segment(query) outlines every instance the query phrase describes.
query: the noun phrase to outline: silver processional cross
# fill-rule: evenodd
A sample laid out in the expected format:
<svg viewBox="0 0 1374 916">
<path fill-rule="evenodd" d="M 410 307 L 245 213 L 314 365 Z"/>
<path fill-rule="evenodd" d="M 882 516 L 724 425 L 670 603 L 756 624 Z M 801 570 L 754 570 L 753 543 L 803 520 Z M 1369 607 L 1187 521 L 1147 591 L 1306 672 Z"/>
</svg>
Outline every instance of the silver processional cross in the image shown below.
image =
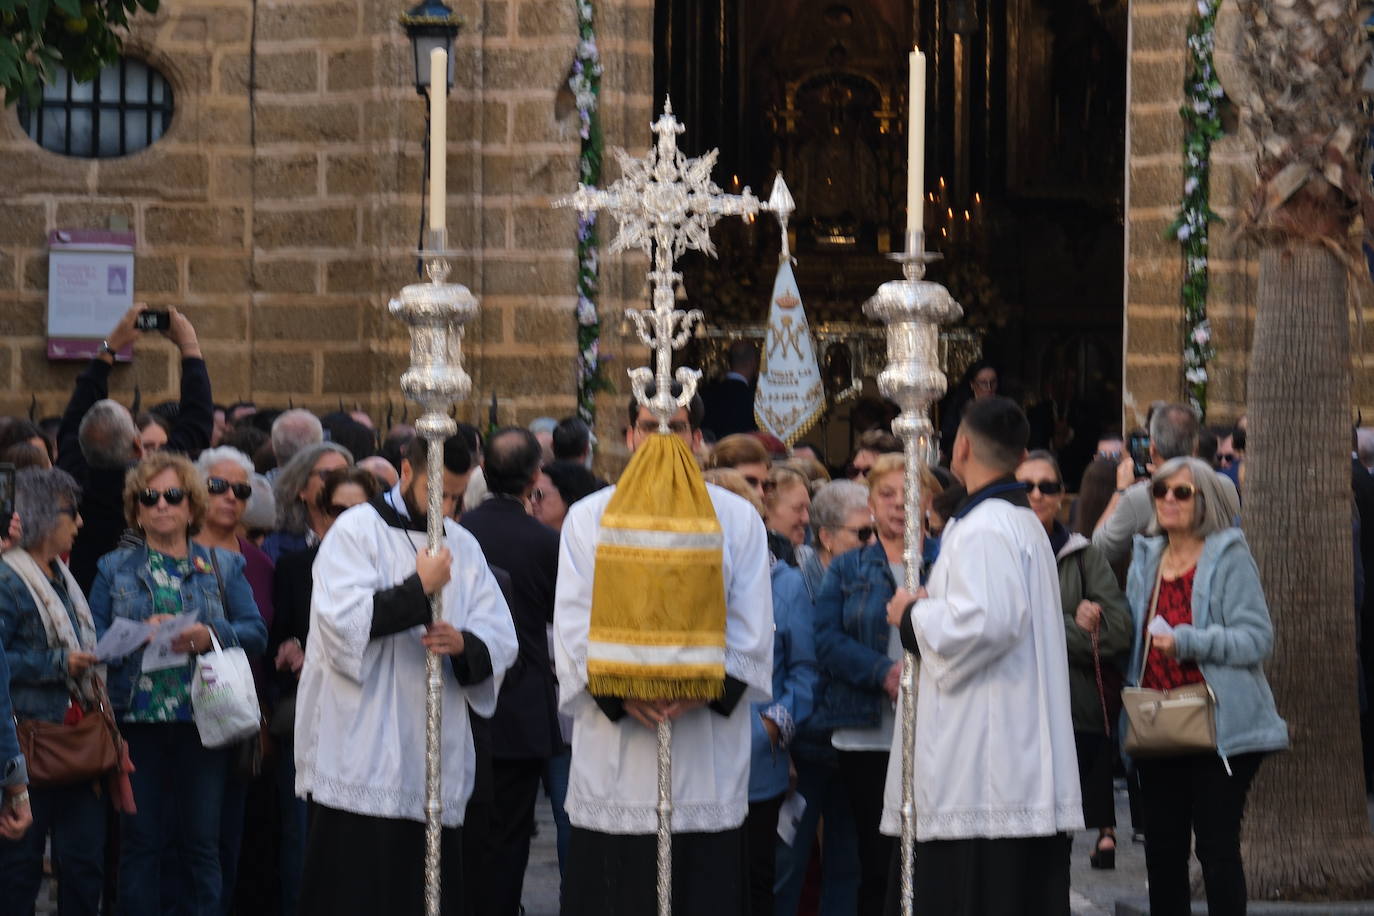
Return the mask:
<svg viewBox="0 0 1374 916">
<path fill-rule="evenodd" d="M 673 116 L 670 99 L 665 99 L 664 111 L 651 126 L 658 139 L 642 159 L 633 158 L 621 148 L 612 149 L 623 175 L 606 190 L 580 185 L 573 195 L 553 202 L 555 206 L 572 206 L 584 217 L 603 210 L 615 218 L 619 229 L 609 249 L 611 254 L 638 247 L 653 258 L 648 276 L 653 294 L 651 309 L 627 309 L 626 314 L 634 322 L 639 339 L 656 354 L 654 368 L 640 367 L 628 371 L 635 398 L 658 419 L 660 433 L 668 433 L 672 416 L 691 403 L 701 372 L 681 366 L 673 376 L 671 369 L 672 353 L 685 345 L 695 325 L 704 319 L 700 310 L 675 309 L 675 288 L 683 276 L 672 268 L 677 258 L 690 249 L 716 255 L 708 231 L 724 216 L 754 217 L 761 209 L 773 213 L 781 225 L 782 257 L 789 257 L 786 226 L 795 205 L 781 174 L 777 174 L 768 202 L 762 202 L 746 186 L 740 195 L 725 194 L 710 178 L 719 153 L 714 149 L 698 158 L 689 158 L 677 148 L 677 137 L 686 128 Z M 671 722 L 658 724 L 657 891 L 659 916 L 669 916 L 671 909 L 671 841 L 672 801 L 671 778 Z M 676 397 L 670 389 L 674 377 L 681 389 Z"/>
</svg>

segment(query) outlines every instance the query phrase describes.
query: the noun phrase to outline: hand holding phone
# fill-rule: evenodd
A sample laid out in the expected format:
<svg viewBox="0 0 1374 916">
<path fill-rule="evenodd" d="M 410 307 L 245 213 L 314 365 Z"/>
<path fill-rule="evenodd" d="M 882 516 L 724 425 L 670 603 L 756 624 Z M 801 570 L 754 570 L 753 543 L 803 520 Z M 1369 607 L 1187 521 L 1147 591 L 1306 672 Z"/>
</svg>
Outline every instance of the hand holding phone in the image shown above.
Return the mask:
<svg viewBox="0 0 1374 916">
<path fill-rule="evenodd" d="M 1133 465 L 1133 472 L 1137 479 L 1149 476 L 1148 464 L 1150 457 L 1150 440 L 1148 436 L 1133 436 L 1129 440 L 1129 450 Z"/>
<path fill-rule="evenodd" d="M 166 331 L 170 326 L 170 313 L 166 310 L 145 309 L 135 317 L 134 328 L 141 331 Z"/>
</svg>

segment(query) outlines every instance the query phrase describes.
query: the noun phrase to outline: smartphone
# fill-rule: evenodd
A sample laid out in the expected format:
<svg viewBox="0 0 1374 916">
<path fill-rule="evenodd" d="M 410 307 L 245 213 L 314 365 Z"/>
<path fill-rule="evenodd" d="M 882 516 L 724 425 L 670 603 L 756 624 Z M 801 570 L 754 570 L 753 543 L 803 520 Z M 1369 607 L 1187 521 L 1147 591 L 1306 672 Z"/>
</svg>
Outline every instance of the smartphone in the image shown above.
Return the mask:
<svg viewBox="0 0 1374 916">
<path fill-rule="evenodd" d="M 142 331 L 166 331 L 170 326 L 170 313 L 166 310 L 145 310 L 137 315 L 135 321 L 135 329 Z"/>
<path fill-rule="evenodd" d="M 0 463 L 0 538 L 8 536 L 10 520 L 15 512 L 15 480 L 16 470 L 14 464 Z"/>
<path fill-rule="evenodd" d="M 1140 436 L 1132 435 L 1129 440 L 1129 451 L 1132 459 L 1134 476 L 1138 479 L 1148 476 L 1147 463 L 1149 459 L 1150 447 L 1150 440 L 1148 436 Z"/>
</svg>

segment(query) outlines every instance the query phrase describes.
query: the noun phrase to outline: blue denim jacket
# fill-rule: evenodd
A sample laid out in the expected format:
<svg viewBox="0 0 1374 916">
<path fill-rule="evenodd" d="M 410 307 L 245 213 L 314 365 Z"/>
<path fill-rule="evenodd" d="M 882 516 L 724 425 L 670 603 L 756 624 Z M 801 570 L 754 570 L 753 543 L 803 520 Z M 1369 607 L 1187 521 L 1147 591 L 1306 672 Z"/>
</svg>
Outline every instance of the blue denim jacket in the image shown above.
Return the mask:
<svg viewBox="0 0 1374 916">
<path fill-rule="evenodd" d="M 3 644 L 0 644 L 0 787 L 27 783 L 28 779 L 24 758 L 20 752 L 9 695 L 9 672 Z"/>
<path fill-rule="evenodd" d="M 0 561 L 0 644 L 4 645 L 10 673 L 9 684 L 14 716 L 61 724 L 70 701 L 67 679 L 67 648 L 51 648 L 39 609 L 27 586 L 11 566 Z M 74 628 L 78 625 L 68 605 L 67 612 Z"/>
<path fill-rule="evenodd" d="M 887 653 L 891 627 L 886 618 L 886 606 L 896 588 L 882 544 L 876 542 L 833 559 L 816 596 L 816 652 L 825 686 L 823 696 L 812 718 L 813 729 L 876 726 L 881 718 L 881 703 L 888 701 L 882 685 L 893 664 Z"/>
<path fill-rule="evenodd" d="M 195 615 L 197 620 L 212 627 L 222 647 L 239 646 L 252 656 L 264 653 L 267 643 L 267 630 L 244 574 L 244 558 L 236 553 L 215 548 L 214 553 L 223 582 L 226 601 L 221 601 L 219 585 L 211 564 L 211 550 L 193 542 L 190 546 L 191 573 L 181 583 L 182 613 Z M 104 635 L 116 616 L 141 621 L 153 615 L 153 587 L 146 546 L 119 548 L 100 559 L 89 602 L 98 634 Z M 123 659 L 109 664 L 107 684 L 112 704 L 118 712 L 128 708 L 141 667 L 143 650 L 139 649 Z"/>
<path fill-rule="evenodd" d="M 774 617 L 774 633 L 772 701 L 754 704 L 752 721 L 749 801 L 754 802 L 775 798 L 787 791 L 789 780 L 789 762 L 787 745 L 812 712 L 813 693 L 818 676 L 815 656 L 811 601 L 799 569 L 780 562 L 772 570 L 772 586 Z M 784 746 L 773 748 L 762 722 L 763 714 L 779 723 Z"/>
</svg>

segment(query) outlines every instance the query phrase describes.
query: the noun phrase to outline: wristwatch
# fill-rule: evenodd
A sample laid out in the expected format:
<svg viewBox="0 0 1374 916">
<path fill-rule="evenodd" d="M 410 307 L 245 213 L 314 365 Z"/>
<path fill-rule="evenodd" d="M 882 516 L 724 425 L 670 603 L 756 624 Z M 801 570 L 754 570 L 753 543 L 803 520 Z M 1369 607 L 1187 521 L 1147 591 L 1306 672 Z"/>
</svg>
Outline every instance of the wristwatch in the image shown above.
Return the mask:
<svg viewBox="0 0 1374 916">
<path fill-rule="evenodd" d="M 102 340 L 100 346 L 97 356 L 108 354 L 113 358 L 117 357 L 117 351 L 110 346 L 107 340 Z"/>
</svg>

